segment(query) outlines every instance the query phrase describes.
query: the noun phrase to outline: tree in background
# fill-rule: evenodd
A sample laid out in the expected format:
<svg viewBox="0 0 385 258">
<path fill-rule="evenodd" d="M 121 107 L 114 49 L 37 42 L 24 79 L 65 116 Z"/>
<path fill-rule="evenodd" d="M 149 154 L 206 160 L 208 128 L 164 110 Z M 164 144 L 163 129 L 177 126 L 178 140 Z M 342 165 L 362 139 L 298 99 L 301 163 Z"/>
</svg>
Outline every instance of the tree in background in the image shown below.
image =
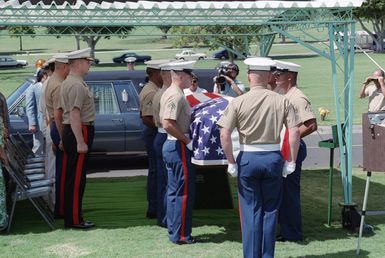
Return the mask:
<svg viewBox="0 0 385 258">
<path fill-rule="evenodd" d="M 369 0 L 364 2 L 362 6 L 354 10 L 354 14 L 356 18 L 359 22 L 364 30 L 368 32 L 373 39 L 376 45 L 375 52 L 384 52 L 384 43 L 383 41 L 385 37 L 385 0 Z M 368 22 L 372 29 L 368 26 Z"/>
<path fill-rule="evenodd" d="M 36 34 L 35 31 L 34 27 L 30 26 L 9 26 L 11 27 L 7 27 L 8 32 L 12 38 L 19 38 L 19 50 L 21 51 L 23 50 L 23 46 L 22 35 L 30 35 L 31 37 L 35 37 L 32 35 Z"/>
<path fill-rule="evenodd" d="M 96 45 L 101 38 L 109 39 L 113 36 L 116 36 L 120 38 L 124 38 L 127 37 L 134 27 L 130 26 L 122 27 L 65 27 L 56 26 L 52 27 L 47 27 L 47 34 L 56 34 L 58 38 L 64 34 L 70 34 L 74 35 L 77 42 L 77 49 L 80 49 L 80 40 L 86 42 L 87 46 L 91 48 L 91 57 L 95 59 L 95 49 Z"/>
<path fill-rule="evenodd" d="M 173 26 L 157 26 L 157 28 L 159 28 L 164 34 L 162 37 L 162 39 L 167 39 L 167 35 L 169 31 L 172 27 Z"/>
<path fill-rule="evenodd" d="M 215 26 L 172 26 L 171 32 L 175 35 L 181 35 L 174 40 L 174 45 L 179 47 L 190 46 L 196 47 L 201 44 L 209 46 L 210 50 L 214 50 L 220 47 L 223 47 L 230 50 L 229 52 L 229 58 L 231 62 L 234 60 L 234 54 L 244 57 L 249 53 L 249 46 L 250 42 L 259 40 L 258 36 L 259 26 L 224 26 L 219 25 Z"/>
</svg>

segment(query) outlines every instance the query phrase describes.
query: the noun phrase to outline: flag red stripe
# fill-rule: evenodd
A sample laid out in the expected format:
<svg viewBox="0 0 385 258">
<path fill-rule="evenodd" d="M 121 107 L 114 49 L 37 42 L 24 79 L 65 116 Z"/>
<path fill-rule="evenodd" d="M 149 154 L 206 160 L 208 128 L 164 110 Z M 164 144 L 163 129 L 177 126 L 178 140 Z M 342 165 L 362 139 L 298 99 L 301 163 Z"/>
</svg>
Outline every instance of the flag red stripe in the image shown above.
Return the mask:
<svg viewBox="0 0 385 258">
<path fill-rule="evenodd" d="M 289 138 L 289 130 L 287 129 L 286 128 L 283 141 L 281 149 L 281 153 L 283 158 L 285 161 L 289 159 L 290 155 L 290 151 Z"/>
<path fill-rule="evenodd" d="M 193 96 L 193 94 L 186 96 L 186 98 L 190 105 L 190 107 L 194 107 L 196 105 L 200 104 L 200 101 Z"/>
<path fill-rule="evenodd" d="M 220 95 L 210 92 L 205 92 L 207 93 L 202 93 L 205 95 L 209 97 L 209 98 L 213 98 L 211 99 L 222 97 Z"/>
</svg>

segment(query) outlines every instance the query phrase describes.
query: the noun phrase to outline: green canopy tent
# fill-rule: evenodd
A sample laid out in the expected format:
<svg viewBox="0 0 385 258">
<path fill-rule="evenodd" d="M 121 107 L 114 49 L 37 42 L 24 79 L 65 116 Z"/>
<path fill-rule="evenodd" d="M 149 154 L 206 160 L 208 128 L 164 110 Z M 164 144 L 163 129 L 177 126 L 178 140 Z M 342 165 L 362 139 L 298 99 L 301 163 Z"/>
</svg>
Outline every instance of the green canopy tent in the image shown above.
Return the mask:
<svg viewBox="0 0 385 258">
<path fill-rule="evenodd" d="M 335 103 L 339 143 L 346 142 L 340 145 L 340 155 L 342 182 L 344 193 L 343 205 L 353 205 L 352 196 L 352 102 L 354 80 L 354 53 L 355 37 L 355 21 L 353 17 L 353 8 L 361 6 L 364 0 L 327 0 L 305 1 L 141 1 L 102 1 L 98 0 L 90 1 L 37 0 L 23 1 L 12 0 L 8 1 L 0 0 L 0 26 L 60 26 L 68 28 L 80 27 L 87 28 L 87 34 L 98 33 L 97 28 L 92 33 L 92 28 L 117 26 L 123 29 L 127 26 L 140 26 L 148 28 L 152 26 L 215 26 L 219 25 L 228 26 L 260 26 L 257 32 L 260 36 L 260 56 L 268 55 L 276 34 L 281 34 L 288 38 L 330 60 L 332 74 L 331 78 Z M 328 30 L 329 42 L 321 48 L 302 41 L 296 32 L 312 37 L 311 29 Z"/>
</svg>

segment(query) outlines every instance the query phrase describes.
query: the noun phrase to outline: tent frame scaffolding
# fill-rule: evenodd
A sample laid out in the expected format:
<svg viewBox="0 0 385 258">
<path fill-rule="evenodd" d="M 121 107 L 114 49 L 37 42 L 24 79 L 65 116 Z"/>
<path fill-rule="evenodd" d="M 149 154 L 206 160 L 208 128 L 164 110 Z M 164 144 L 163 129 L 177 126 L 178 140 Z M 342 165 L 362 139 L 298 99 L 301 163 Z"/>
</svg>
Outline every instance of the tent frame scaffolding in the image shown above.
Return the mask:
<svg viewBox="0 0 385 258">
<path fill-rule="evenodd" d="M 130 26 L 141 27 L 144 31 L 143 35 L 154 35 L 152 26 L 233 26 L 237 27 L 250 26 L 255 26 L 255 31 L 237 33 L 236 29 L 230 34 L 222 34 L 226 36 L 232 35 L 244 37 L 247 45 L 247 36 L 258 36 L 260 40 L 260 56 L 267 56 L 277 34 L 281 34 L 289 39 L 329 60 L 332 73 L 332 86 L 334 97 L 339 142 L 344 144 L 339 144 L 343 193 L 344 199 L 342 204 L 347 206 L 352 205 L 352 100 L 354 85 L 354 50 L 355 40 L 355 21 L 353 17 L 353 9 L 360 6 L 364 2 L 360 0 L 325 1 L 327 0 L 288 2 L 273 1 L 237 2 L 233 1 L 219 2 L 139 2 L 86 3 L 77 0 L 73 5 L 66 2 L 63 5 L 25 2 L 20 4 L 16 1 L 8 1 L 0 0 L 0 26 L 26 26 L 49 27 L 66 27 L 68 31 L 64 33 L 58 30 L 57 35 L 70 33 L 74 35 L 79 35 L 78 27 L 84 28 L 83 35 L 88 36 L 94 35 L 103 36 L 119 34 Z M 318 46 L 301 40 L 300 34 L 315 38 L 312 34 L 312 30 L 328 30 L 328 42 Z M 203 34 L 204 37 L 223 36 L 220 34 Z M 118 27 L 121 31 L 112 30 L 108 31 L 109 27 Z"/>
</svg>

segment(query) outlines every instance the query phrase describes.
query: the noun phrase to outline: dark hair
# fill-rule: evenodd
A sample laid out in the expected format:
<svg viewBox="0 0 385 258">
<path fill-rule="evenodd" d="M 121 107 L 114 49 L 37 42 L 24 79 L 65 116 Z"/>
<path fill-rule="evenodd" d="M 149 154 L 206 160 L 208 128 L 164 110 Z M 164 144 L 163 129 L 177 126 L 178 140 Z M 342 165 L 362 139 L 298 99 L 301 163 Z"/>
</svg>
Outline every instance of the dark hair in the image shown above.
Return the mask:
<svg viewBox="0 0 385 258">
<path fill-rule="evenodd" d="M 43 69 L 39 69 L 39 71 L 37 73 L 36 78 L 36 82 L 41 82 L 44 76 L 47 74 L 45 70 Z"/>
<path fill-rule="evenodd" d="M 235 63 L 231 63 L 227 65 L 227 69 L 235 70 L 237 73 L 238 76 L 239 72 L 239 68 Z"/>
<path fill-rule="evenodd" d="M 199 80 L 198 76 L 194 73 L 192 71 L 191 75 L 192 79 L 198 81 L 199 81 Z"/>
<path fill-rule="evenodd" d="M 50 63 L 46 66 L 44 66 L 44 70 L 47 71 L 49 71 L 54 72 L 55 70 L 55 62 L 51 62 L 53 63 Z"/>
</svg>

